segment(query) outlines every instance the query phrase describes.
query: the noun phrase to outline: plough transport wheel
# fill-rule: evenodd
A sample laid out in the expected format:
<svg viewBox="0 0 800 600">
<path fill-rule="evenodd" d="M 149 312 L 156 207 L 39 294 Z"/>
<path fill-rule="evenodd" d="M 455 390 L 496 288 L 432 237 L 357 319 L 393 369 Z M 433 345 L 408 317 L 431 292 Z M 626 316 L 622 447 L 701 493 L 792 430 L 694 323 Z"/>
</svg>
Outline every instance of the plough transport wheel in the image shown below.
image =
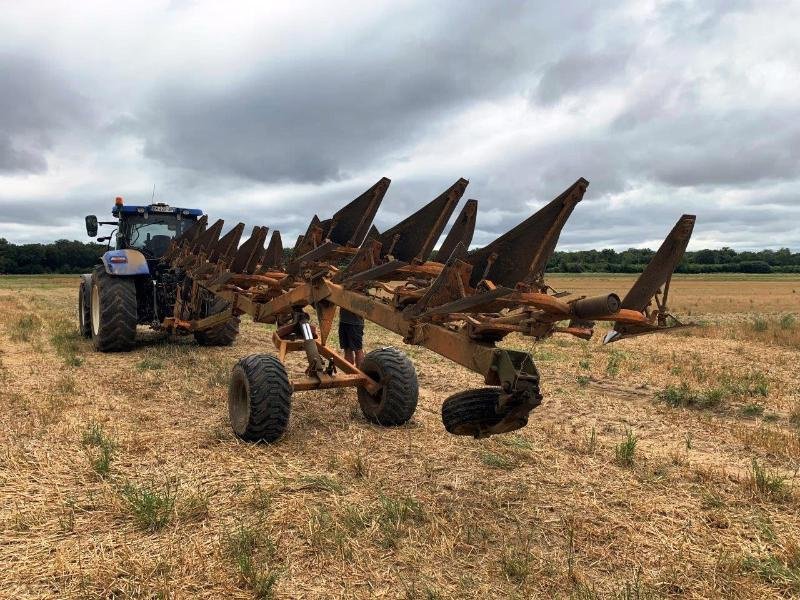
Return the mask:
<svg viewBox="0 0 800 600">
<path fill-rule="evenodd" d="M 375 350 L 366 355 L 360 369 L 375 380 L 381 383 L 381 388 L 376 395 L 372 395 L 363 388 L 358 387 L 358 399 L 363 413 L 367 419 L 383 426 L 395 426 L 404 424 L 414 415 L 418 400 L 418 384 L 416 372 L 413 364 L 405 354 L 395 348 L 388 347 Z"/>
<path fill-rule="evenodd" d="M 288 426 L 291 407 L 292 390 L 284 367 L 277 357 L 266 354 L 256 354 L 243 358 L 234 366 L 229 387 L 229 413 L 232 429 L 239 438 L 252 442 L 275 442 L 283 435 Z"/>
<path fill-rule="evenodd" d="M 442 406 L 442 420 L 446 430 L 451 434 L 477 437 L 481 437 L 482 432 L 498 424 L 507 415 L 497 412 L 497 405 L 501 390 L 497 387 L 472 389 L 452 395 L 446 399 Z"/>
<path fill-rule="evenodd" d="M 237 315 L 211 329 L 193 332 L 195 339 L 200 345 L 207 346 L 228 346 L 232 345 L 239 333 L 240 319 Z M 228 308 L 229 303 L 223 300 L 218 300 L 213 306 L 211 310 L 204 316 L 210 316 L 222 312 Z"/>
</svg>

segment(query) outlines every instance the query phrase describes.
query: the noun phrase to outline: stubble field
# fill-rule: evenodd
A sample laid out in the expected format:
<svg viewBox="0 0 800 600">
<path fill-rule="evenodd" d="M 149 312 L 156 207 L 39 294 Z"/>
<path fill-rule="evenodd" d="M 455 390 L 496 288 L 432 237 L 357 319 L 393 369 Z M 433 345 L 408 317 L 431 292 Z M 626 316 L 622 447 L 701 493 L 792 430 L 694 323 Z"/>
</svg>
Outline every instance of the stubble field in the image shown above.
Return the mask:
<svg viewBox="0 0 800 600">
<path fill-rule="evenodd" d="M 276 445 L 248 445 L 235 439 L 227 423 L 227 375 L 238 357 L 271 350 L 270 329 L 245 320 L 239 340 L 230 348 L 200 348 L 187 338 L 174 344 L 142 329 L 137 350 L 128 354 L 98 354 L 75 332 L 76 277 L 0 277 L 0 597 L 229 598 L 528 598 L 789 597 L 800 594 L 800 378 L 800 279 L 785 277 L 677 277 L 672 284 L 672 310 L 700 326 L 661 336 L 645 336 L 602 347 L 602 330 L 589 342 L 561 336 L 539 343 L 516 337 L 508 345 L 532 351 L 542 376 L 545 399 L 524 430 L 484 440 L 452 437 L 442 427 L 438 407 L 450 393 L 482 385 L 479 376 L 368 324 L 367 349 L 391 344 L 408 352 L 418 369 L 420 404 L 410 424 L 389 430 L 369 424 L 360 414 L 353 389 L 296 393 L 289 433 Z M 552 287 L 588 294 L 629 289 L 632 277 L 551 276 Z"/>
</svg>

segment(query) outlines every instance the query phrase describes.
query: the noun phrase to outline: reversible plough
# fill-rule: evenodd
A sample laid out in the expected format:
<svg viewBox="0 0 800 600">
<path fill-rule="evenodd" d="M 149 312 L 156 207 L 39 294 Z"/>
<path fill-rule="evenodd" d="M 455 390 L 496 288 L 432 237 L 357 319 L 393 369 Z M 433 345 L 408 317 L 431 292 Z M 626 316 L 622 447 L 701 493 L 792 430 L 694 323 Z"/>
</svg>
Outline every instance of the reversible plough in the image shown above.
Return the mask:
<svg viewBox="0 0 800 600">
<path fill-rule="evenodd" d="M 545 283 L 544 273 L 564 225 L 589 184 L 581 178 L 526 220 L 481 249 L 470 251 L 477 213 L 477 200 L 467 200 L 432 261 L 435 246 L 469 184 L 463 178 L 405 220 L 381 233 L 371 224 L 391 182 L 384 178 L 326 220 L 313 219 L 290 253 L 284 253 L 280 233 L 274 230 L 266 247 L 268 228 L 256 226 L 244 244 L 238 245 L 245 228 L 241 223 L 222 236 L 223 220 L 208 225 L 206 216 L 174 241 L 163 259 L 181 278 L 173 314 L 164 324 L 175 330 L 196 331 L 215 327 L 236 315 L 249 314 L 255 322 L 276 324 L 272 339 L 278 354 L 256 354 L 240 360 L 234 368 L 229 389 L 229 410 L 234 433 L 248 441 L 275 441 L 287 428 L 292 392 L 355 385 L 365 417 L 384 426 L 408 422 L 416 408 L 418 391 L 415 369 L 407 357 L 394 348 L 382 348 L 367 354 L 360 370 L 327 345 L 338 306 L 402 336 L 404 343 L 422 346 L 481 375 L 487 387 L 456 393 L 442 404 L 442 419 L 449 433 L 482 437 L 511 431 L 527 425 L 529 412 L 541 403 L 539 373 L 530 354 L 497 346 L 507 336 L 514 333 L 540 340 L 558 332 L 589 339 L 596 321 L 614 322 L 605 343 L 682 326 L 667 310 L 670 280 L 685 251 L 696 218 L 682 215 L 631 290 L 621 299 L 616 294 L 566 299 L 567 292 L 556 292 Z M 287 352 L 304 351 L 308 365 L 303 374 L 289 379 L 284 365 Z M 209 317 L 208 304 L 226 301 L 226 309 Z M 312 324 L 309 306 L 316 313 L 316 325 Z"/>
</svg>

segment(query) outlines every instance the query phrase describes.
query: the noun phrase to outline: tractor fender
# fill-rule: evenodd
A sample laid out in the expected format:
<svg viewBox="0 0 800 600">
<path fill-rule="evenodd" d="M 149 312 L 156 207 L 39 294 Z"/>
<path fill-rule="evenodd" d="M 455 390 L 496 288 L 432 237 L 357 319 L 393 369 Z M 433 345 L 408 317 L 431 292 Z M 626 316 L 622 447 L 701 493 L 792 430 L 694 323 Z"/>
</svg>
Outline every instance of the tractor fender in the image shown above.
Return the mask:
<svg viewBox="0 0 800 600">
<path fill-rule="evenodd" d="M 109 275 L 124 276 L 149 275 L 149 268 L 146 260 L 143 254 L 137 250 L 129 249 L 123 249 L 119 250 L 111 250 L 104 253 L 102 257 L 102 261 L 106 271 Z"/>
</svg>

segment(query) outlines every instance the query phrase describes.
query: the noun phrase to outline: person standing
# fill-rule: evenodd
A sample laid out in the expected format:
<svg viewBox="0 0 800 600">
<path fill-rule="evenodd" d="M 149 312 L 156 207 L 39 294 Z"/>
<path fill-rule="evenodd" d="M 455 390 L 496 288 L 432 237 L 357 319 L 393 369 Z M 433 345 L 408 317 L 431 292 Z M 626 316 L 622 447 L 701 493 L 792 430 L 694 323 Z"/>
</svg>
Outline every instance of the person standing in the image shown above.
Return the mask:
<svg viewBox="0 0 800 600">
<path fill-rule="evenodd" d="M 340 307 L 339 316 L 339 340 L 341 349 L 344 351 L 344 356 L 346 360 L 360 368 L 362 362 L 364 358 L 363 341 L 364 322 L 363 318 Z"/>
</svg>

